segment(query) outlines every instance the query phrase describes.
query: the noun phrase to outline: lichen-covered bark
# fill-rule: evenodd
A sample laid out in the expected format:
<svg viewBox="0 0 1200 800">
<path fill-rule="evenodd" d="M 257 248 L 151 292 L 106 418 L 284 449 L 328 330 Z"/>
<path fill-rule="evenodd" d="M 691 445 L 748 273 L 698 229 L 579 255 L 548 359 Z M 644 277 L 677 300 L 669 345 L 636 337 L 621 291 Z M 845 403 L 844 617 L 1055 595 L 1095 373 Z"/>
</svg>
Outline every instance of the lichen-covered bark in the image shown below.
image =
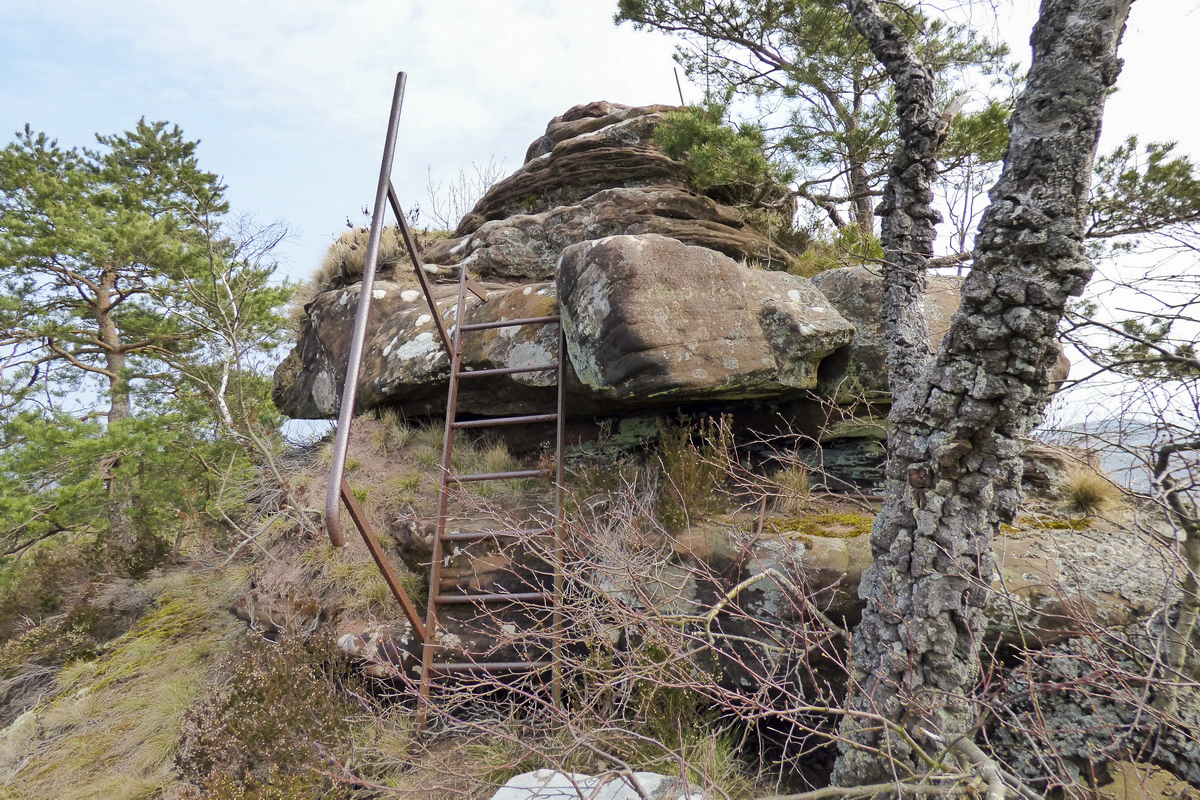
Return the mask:
<svg viewBox="0 0 1200 800">
<path fill-rule="evenodd" d="M 852 686 L 847 708 L 903 727 L 915 741 L 935 753 L 943 750 L 924 731 L 940 732 L 944 742 L 971 728 L 976 713 L 969 697 L 976 679 L 984 600 L 994 572 L 992 539 L 1001 522 L 1011 521 L 1019 501 L 1020 440 L 1037 421 L 1048 395 L 1047 376 L 1057 354 L 1052 343 L 1068 297 L 1082 291 L 1093 269 L 1080 248 L 1086 199 L 1104 100 L 1119 71 L 1116 49 L 1131 0 L 1044 0 L 1033 34 L 1034 57 L 1027 83 L 1012 119 L 1009 154 L 976 238 L 976 265 L 964 284 L 962 304 L 934 360 L 922 351 L 923 322 L 916 305 L 933 218 L 922 216 L 921 202 L 928 185 L 911 179 L 926 170 L 938 137 L 924 99 L 923 68 L 903 41 L 894 41 L 872 0 L 846 0 L 855 22 L 895 80 L 904 154 L 896 159 L 883 211 L 891 290 L 884 300 L 904 307 L 886 309 L 894 393 L 885 504 L 872 533 L 873 563 L 859 589 L 868 606 L 854 636 L 851 658 Z M 902 778 L 928 769 L 899 737 L 865 716 L 847 716 L 843 724 L 844 748 L 833 780 L 845 785 Z"/>
<path fill-rule="evenodd" d="M 909 386 L 931 358 L 930 337 L 921 302 L 925 294 L 926 263 L 932 255 L 936 224 L 941 221 L 941 214 L 932 207 L 932 190 L 939 139 L 940 115 L 935 105 L 933 72 L 920 60 L 904 34 L 880 12 L 875 0 L 846 0 L 853 23 L 887 71 L 894 87 L 899 138 L 902 143 L 893 157 L 878 214 L 882 216 L 881 239 L 885 252 L 883 316 L 887 333 L 894 346 L 889 348 L 888 363 L 893 388 Z"/>
</svg>

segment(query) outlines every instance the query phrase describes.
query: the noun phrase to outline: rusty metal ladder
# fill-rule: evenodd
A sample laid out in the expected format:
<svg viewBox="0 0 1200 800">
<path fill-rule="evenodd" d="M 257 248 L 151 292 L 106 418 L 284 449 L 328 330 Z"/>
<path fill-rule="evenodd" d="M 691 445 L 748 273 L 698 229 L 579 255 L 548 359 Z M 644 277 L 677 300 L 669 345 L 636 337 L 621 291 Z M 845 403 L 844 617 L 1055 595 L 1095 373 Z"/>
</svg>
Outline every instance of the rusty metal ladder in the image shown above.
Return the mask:
<svg viewBox="0 0 1200 800">
<path fill-rule="evenodd" d="M 558 323 L 558 316 L 500 321 L 475 325 L 457 324 L 452 340 L 432 294 L 409 224 L 401 208 L 390 178 L 407 75 L 400 71 L 396 79 L 353 330 L 326 495 L 325 519 L 332 546 L 346 546 L 341 517 L 343 505 L 423 648 L 419 696 L 429 701 L 435 674 L 461 672 L 500 672 L 552 670 L 551 683 L 552 702 L 561 703 L 562 610 L 563 474 L 564 371 L 566 352 L 560 327 L 558 364 L 541 366 L 461 371 L 463 332 L 488 328 Z M 386 207 L 390 206 L 443 344 L 452 361 L 446 417 L 438 523 L 431 568 L 427 614 L 424 620 L 404 589 L 344 476 L 356 397 Z M 457 485 L 478 481 L 554 475 L 553 525 L 535 533 L 549 532 L 553 535 L 552 591 L 523 594 L 442 595 L 441 572 L 445 542 L 531 534 L 535 531 L 511 532 L 458 533 L 446 531 L 450 498 Z M 500 602 L 549 602 L 552 614 L 551 659 L 538 662 L 442 662 L 437 659 L 438 608 L 452 603 L 490 604 Z M 451 468 L 454 434 L 456 430 L 494 426 L 546 423 L 556 422 L 555 468 L 482 475 L 453 475 Z M 457 420 L 458 383 L 461 379 L 544 371 L 557 370 L 558 394 L 556 413 L 471 421 Z M 461 270 L 456 322 L 464 320 L 467 289 L 477 294 L 483 291 Z M 422 729 L 427 718 L 428 703 L 423 701 L 420 716 Z"/>
<path fill-rule="evenodd" d="M 429 579 L 429 592 L 423 651 L 420 696 L 428 701 L 437 675 L 551 671 L 550 687 L 553 704 L 561 703 L 562 682 L 561 669 L 563 621 L 562 605 L 563 583 L 562 569 L 564 476 L 563 457 L 566 349 L 560 324 L 558 342 L 558 357 L 554 363 L 529 366 L 463 370 L 463 341 L 473 332 L 502 328 L 559 324 L 559 315 L 466 323 L 466 292 L 481 294 L 461 267 L 453 339 L 441 467 L 442 476 L 438 512 Z M 504 604 L 543 604 L 551 610 L 550 658 L 536 661 L 493 661 L 481 658 L 453 661 L 439 660 L 439 609 L 451 604 L 471 604 L 481 609 Z M 552 545 L 549 557 L 551 591 L 519 592 L 492 591 L 469 594 L 447 592 L 442 577 L 447 547 L 487 540 L 502 541 L 549 534 Z M 515 530 L 449 531 L 450 502 L 463 483 L 553 477 L 554 493 L 551 524 Z M 493 473 L 456 474 L 453 467 L 455 435 L 458 431 L 553 423 L 555 428 L 553 467 Z M 458 418 L 458 397 L 460 381 L 551 371 L 556 372 L 557 402 L 554 413 L 462 420 Z"/>
</svg>

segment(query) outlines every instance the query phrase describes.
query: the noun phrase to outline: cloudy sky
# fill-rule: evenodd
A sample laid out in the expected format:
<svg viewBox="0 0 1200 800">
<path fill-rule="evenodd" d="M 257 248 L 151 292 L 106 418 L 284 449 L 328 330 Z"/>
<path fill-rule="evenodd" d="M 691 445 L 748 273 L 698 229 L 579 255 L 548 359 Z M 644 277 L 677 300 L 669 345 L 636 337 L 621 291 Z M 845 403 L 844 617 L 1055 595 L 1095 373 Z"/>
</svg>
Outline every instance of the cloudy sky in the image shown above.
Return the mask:
<svg viewBox="0 0 1200 800">
<path fill-rule="evenodd" d="M 632 104 L 677 101 L 669 39 L 611 24 L 616 0 L 121 0 L 0 0 L 6 16 L 0 37 L 0 132 L 6 138 L 27 123 L 58 138 L 63 145 L 89 145 L 93 132 L 121 133 L 141 117 L 178 123 L 189 137 L 201 139 L 201 166 L 224 176 L 234 208 L 265 221 L 283 220 L 294 236 L 279 252 L 288 274 L 301 279 L 314 269 L 331 239 L 372 200 L 391 90 L 398 69 L 410 74 L 394 180 L 405 205 L 425 202 L 428 171 L 436 182 L 450 180 L 461 167 L 494 159 L 511 171 L 551 117 L 578 103 L 602 99 Z M 1132 132 L 1149 139 L 1179 139 L 1187 151 L 1200 155 L 1194 53 L 1200 38 L 1200 4 L 1193 0 L 1135 4 L 1123 51 L 1127 64 L 1105 125 L 1109 143 Z M 1016 55 L 1025 55 L 1033 2 L 1005 3 L 975 7 L 972 23 L 1010 38 Z M 698 89 L 684 85 L 687 101 L 700 100 Z"/>
</svg>

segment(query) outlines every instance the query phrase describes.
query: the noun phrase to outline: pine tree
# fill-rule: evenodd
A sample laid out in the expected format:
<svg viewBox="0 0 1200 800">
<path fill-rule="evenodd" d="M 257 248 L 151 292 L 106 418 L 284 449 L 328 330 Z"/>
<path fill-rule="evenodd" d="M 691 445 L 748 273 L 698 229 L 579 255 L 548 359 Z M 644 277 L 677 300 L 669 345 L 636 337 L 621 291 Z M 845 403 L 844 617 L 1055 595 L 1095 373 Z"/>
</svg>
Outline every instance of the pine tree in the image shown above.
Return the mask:
<svg viewBox="0 0 1200 800">
<path fill-rule="evenodd" d="M 198 167 L 196 147 L 177 126 L 141 120 L 128 133 L 98 137 L 96 149 L 64 149 L 45 134 L 26 129 L 0 153 L 0 344 L 5 348 L 0 393 L 5 410 L 0 468 L 7 480 L 0 507 L 10 552 L 58 531 L 94 531 L 127 550 L 155 526 L 155 517 L 204 502 L 188 495 L 214 471 L 232 462 L 224 455 L 221 416 L 214 411 L 216 395 L 197 382 L 199 376 L 223 367 L 213 335 L 214 315 L 239 319 L 239 330 L 266 348 L 283 325 L 276 312 L 287 290 L 268 285 L 273 267 L 259 252 L 252 264 L 243 257 L 248 250 L 221 228 L 228 208 L 220 178 Z M 225 388 L 233 375 L 225 358 Z"/>
</svg>

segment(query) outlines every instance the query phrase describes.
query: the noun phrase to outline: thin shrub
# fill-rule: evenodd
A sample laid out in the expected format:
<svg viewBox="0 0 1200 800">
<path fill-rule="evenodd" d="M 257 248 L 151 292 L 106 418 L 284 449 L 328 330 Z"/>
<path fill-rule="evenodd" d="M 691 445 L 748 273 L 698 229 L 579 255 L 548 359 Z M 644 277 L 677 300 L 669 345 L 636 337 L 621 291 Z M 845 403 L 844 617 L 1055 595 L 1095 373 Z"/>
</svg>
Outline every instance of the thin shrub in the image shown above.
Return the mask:
<svg viewBox="0 0 1200 800">
<path fill-rule="evenodd" d="M 352 674 L 327 638 L 284 637 L 277 645 L 251 638 L 245 650 L 227 665 L 231 672 L 228 685 L 199 702 L 187 715 L 181 748 L 175 762 L 182 777 L 192 785 L 183 797 L 213 800 L 274 797 L 283 786 L 289 798 L 339 798 L 351 796 L 348 790 L 320 774 L 329 765 L 325 753 L 348 753 L 352 737 L 346 720 L 362 709 L 351 690 Z"/>
</svg>

